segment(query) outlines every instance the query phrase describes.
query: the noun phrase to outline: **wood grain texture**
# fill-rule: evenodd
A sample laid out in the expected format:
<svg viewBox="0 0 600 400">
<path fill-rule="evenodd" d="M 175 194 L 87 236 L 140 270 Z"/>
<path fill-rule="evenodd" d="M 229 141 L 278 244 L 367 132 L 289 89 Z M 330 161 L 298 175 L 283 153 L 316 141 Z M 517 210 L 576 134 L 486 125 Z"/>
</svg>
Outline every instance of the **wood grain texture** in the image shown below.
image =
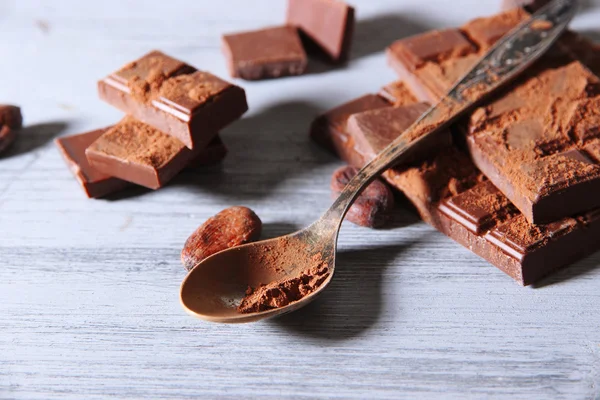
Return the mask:
<svg viewBox="0 0 600 400">
<path fill-rule="evenodd" d="M 417 398 L 600 399 L 600 253 L 558 273 L 535 288 L 521 288 L 501 272 L 417 220 L 406 208 L 398 208 L 394 228 L 377 232 L 345 224 L 341 234 L 338 273 L 323 297 L 302 311 L 268 322 L 239 326 L 214 325 L 187 317 L 178 302 L 178 287 L 185 273 L 178 256 L 186 237 L 209 216 L 235 203 L 250 206 L 263 218 L 267 237 L 287 233 L 312 221 L 329 205 L 329 176 L 340 163 L 308 140 L 307 127 L 317 113 L 381 86 L 395 78 L 381 52 L 392 40 L 438 26 L 454 26 L 498 8 L 496 1 L 354 0 L 359 20 L 353 57 L 347 68 L 333 70 L 313 61 L 311 73 L 303 77 L 241 84 L 247 89 L 251 112 L 222 133 L 231 153 L 222 166 L 186 172 L 158 193 L 135 189 L 113 199 L 96 201 L 86 199 L 50 141 L 54 136 L 85 131 L 113 124 L 121 115 L 97 99 L 95 80 L 154 47 L 225 77 L 226 65 L 218 47 L 221 33 L 282 24 L 285 5 L 283 0 L 151 1 L 0 0 L 0 102 L 21 104 L 28 127 L 12 151 L 0 159 L 0 399 L 203 398 L 297 398 L 413 399 Z M 594 0 L 574 24 L 578 29 L 597 34 L 600 2 Z"/>
</svg>

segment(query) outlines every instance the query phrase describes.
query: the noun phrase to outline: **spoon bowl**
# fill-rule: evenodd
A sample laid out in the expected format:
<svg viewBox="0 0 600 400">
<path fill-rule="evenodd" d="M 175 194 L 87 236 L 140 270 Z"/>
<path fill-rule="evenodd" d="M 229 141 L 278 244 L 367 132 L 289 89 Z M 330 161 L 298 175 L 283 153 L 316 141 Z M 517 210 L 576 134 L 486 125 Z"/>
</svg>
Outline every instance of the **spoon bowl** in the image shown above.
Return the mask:
<svg viewBox="0 0 600 400">
<path fill-rule="evenodd" d="M 305 229 L 292 234 L 277 238 L 244 245 L 224 250 L 209 257 L 194 267 L 183 281 L 180 291 L 180 300 L 184 308 L 192 315 L 212 322 L 240 323 L 255 321 L 284 314 L 296 310 L 316 298 L 331 281 L 335 267 L 335 246 L 336 238 L 325 240 L 321 224 L 316 223 Z M 292 279 L 298 276 L 317 262 L 328 266 L 328 275 L 315 291 L 301 299 L 285 306 L 254 313 L 240 313 L 237 308 L 246 295 L 248 287 L 256 288 L 264 284 Z"/>
</svg>

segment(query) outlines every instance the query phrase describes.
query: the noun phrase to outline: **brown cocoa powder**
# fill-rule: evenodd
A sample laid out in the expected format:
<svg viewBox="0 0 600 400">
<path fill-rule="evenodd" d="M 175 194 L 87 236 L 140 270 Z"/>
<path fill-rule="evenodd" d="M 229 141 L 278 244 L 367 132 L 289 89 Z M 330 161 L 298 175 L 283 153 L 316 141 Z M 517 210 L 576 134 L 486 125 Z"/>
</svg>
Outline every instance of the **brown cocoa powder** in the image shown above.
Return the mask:
<svg viewBox="0 0 600 400">
<path fill-rule="evenodd" d="M 249 271 L 264 270 L 270 270 L 271 274 L 278 274 L 281 278 L 265 284 L 261 284 L 254 288 L 248 287 L 246 294 L 238 307 L 239 313 L 248 313 L 259 312 L 282 307 L 297 301 L 314 292 L 327 280 L 331 272 L 328 264 L 324 261 L 321 253 L 317 253 L 307 258 L 308 252 L 305 243 L 294 237 L 283 237 L 276 239 L 276 243 L 259 245 L 249 257 Z"/>
</svg>

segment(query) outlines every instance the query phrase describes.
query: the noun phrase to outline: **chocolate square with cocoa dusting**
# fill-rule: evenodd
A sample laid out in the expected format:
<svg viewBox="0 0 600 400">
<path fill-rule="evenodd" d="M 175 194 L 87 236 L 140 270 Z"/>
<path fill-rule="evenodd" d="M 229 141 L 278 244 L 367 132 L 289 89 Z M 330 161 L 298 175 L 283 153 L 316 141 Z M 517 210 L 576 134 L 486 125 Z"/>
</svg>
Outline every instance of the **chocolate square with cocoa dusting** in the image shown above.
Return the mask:
<svg viewBox="0 0 600 400">
<path fill-rule="evenodd" d="M 92 198 L 101 198 L 120 191 L 131 185 L 131 183 L 100 171 L 91 166 L 85 154 L 86 149 L 113 127 L 109 127 L 84 133 L 57 138 L 55 142 L 69 168 L 83 189 L 87 197 Z M 211 165 L 219 162 L 227 155 L 227 149 L 218 135 L 211 142 L 200 154 L 187 165 L 188 168 L 193 168 Z"/>
<path fill-rule="evenodd" d="M 157 189 L 163 186 L 205 149 L 200 148 L 193 150 L 186 148 L 182 142 L 148 125 L 127 116 L 116 125 L 109 129 L 86 149 L 85 153 L 90 165 L 95 169 L 108 175 L 115 177 L 153 189 Z"/>
<path fill-rule="evenodd" d="M 239 118 L 248 108 L 244 90 L 221 79 L 207 72 L 198 71 L 193 67 L 158 51 L 154 51 L 125 66 L 97 83 L 100 98 L 117 108 L 133 116 L 137 119 L 178 139 L 188 148 L 193 149 L 205 147 L 216 135 L 218 131 Z"/>
</svg>

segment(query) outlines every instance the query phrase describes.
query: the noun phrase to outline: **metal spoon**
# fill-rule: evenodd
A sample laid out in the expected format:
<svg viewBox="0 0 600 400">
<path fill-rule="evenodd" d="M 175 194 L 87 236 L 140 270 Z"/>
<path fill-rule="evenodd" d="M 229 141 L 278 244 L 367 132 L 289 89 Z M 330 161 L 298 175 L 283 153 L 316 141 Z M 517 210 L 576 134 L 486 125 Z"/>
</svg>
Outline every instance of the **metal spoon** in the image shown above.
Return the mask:
<svg viewBox="0 0 600 400">
<path fill-rule="evenodd" d="M 566 28 L 576 11 L 576 0 L 554 0 L 516 28 L 492 48 L 472 70 L 452 89 L 442 101 L 432 108 L 387 147 L 352 179 L 331 207 L 321 218 L 303 230 L 283 237 L 232 248 L 213 255 L 195 266 L 182 283 L 180 293 L 181 303 L 188 312 L 197 317 L 214 322 L 234 323 L 255 321 L 291 312 L 304 306 L 316 298 L 328 285 L 334 275 L 337 240 L 341 223 L 348 209 L 363 189 L 382 172 L 400 161 L 412 150 L 433 134 L 452 123 L 455 119 L 493 91 L 517 76 L 548 50 Z M 237 306 L 245 294 L 246 288 L 275 281 L 296 277 L 310 266 L 315 257 L 328 265 L 329 274 L 316 291 L 286 306 L 261 312 L 244 314 L 237 311 Z"/>
</svg>

